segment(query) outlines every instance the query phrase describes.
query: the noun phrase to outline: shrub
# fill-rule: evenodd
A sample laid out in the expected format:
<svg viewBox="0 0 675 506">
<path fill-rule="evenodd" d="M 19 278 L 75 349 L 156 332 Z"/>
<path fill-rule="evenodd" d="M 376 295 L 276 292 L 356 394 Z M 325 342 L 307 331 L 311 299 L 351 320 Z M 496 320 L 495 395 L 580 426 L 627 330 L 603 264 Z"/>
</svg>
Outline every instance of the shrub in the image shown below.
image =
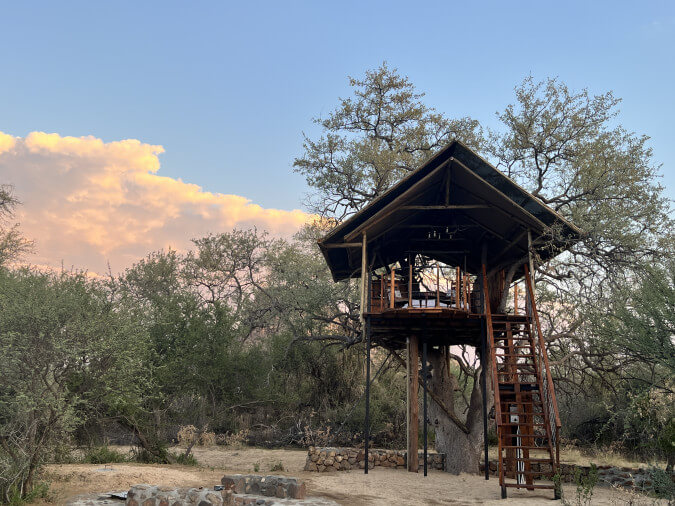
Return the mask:
<svg viewBox="0 0 675 506">
<path fill-rule="evenodd" d="M 197 428 L 193 425 L 188 425 L 184 426 L 181 426 L 177 434 L 178 445 L 185 447 L 189 446 L 195 443 L 198 432 Z"/>
<path fill-rule="evenodd" d="M 199 464 L 195 457 L 191 454 L 187 455 L 183 454 L 173 454 L 178 464 L 187 466 L 191 466 L 195 467 L 200 465 Z"/>
<path fill-rule="evenodd" d="M 164 445 L 158 443 L 153 446 L 153 451 L 151 452 L 144 448 L 138 448 L 134 449 L 134 455 L 133 459 L 137 462 L 144 463 L 165 464 L 170 462 L 170 455 L 167 449 Z"/>
<path fill-rule="evenodd" d="M 244 430 L 240 430 L 239 432 L 230 432 L 223 434 L 219 434 L 215 437 L 215 441 L 218 445 L 222 445 L 233 448 L 240 448 L 244 446 L 248 437 L 249 433 L 248 429 Z"/>
<path fill-rule="evenodd" d="M 216 444 L 216 436 L 214 432 L 208 431 L 205 429 L 201 432 L 193 425 L 189 425 L 185 426 L 181 426 L 177 434 L 178 445 L 184 447 L 188 447 L 192 445 L 196 445 L 208 447 Z"/>
<path fill-rule="evenodd" d="M 83 460 L 88 463 L 95 464 L 120 463 L 128 460 L 124 455 L 106 446 L 100 446 L 102 447 L 90 448 L 85 454 Z"/>
<path fill-rule="evenodd" d="M 649 475 L 653 485 L 653 495 L 660 498 L 668 499 L 669 503 L 675 501 L 675 485 L 670 474 L 666 471 L 657 467 L 651 467 L 648 469 Z"/>
<path fill-rule="evenodd" d="M 216 436 L 214 432 L 203 431 L 199 438 L 198 444 L 199 446 L 208 447 L 216 445 Z"/>
</svg>

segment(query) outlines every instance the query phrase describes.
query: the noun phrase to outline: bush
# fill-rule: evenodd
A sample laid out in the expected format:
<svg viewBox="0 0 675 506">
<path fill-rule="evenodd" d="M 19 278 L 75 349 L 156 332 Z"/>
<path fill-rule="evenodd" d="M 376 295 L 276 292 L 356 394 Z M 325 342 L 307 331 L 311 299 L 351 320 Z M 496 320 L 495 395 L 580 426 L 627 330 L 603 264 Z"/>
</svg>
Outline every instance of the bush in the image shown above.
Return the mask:
<svg viewBox="0 0 675 506">
<path fill-rule="evenodd" d="M 229 432 L 225 434 L 218 434 L 215 438 L 215 442 L 219 445 L 223 445 L 232 448 L 243 448 L 246 444 L 247 439 L 249 435 L 249 430 L 245 429 L 238 432 Z"/>
<path fill-rule="evenodd" d="M 83 460 L 88 463 L 95 464 L 101 464 L 125 462 L 128 459 L 122 454 L 105 446 L 89 449 L 85 454 Z"/>
<path fill-rule="evenodd" d="M 195 467 L 200 465 L 199 464 L 195 457 L 191 454 L 187 455 L 183 454 L 173 454 L 178 464 L 187 466 L 191 466 Z"/>
<path fill-rule="evenodd" d="M 21 494 L 20 489 L 13 485 L 4 499 L 5 503 L 9 506 L 21 506 L 32 502 L 38 499 L 49 499 L 49 483 L 45 482 L 39 482 L 33 485 L 31 490 L 22 497 Z"/>
<path fill-rule="evenodd" d="M 675 485 L 670 474 L 666 471 L 657 467 L 649 467 L 649 475 L 653 485 L 653 494 L 657 497 L 667 499 L 671 502 L 675 500 Z"/>
<path fill-rule="evenodd" d="M 134 450 L 134 460 L 139 463 L 158 464 L 165 464 L 170 463 L 170 459 L 171 455 L 165 446 L 159 443 L 154 445 L 152 452 L 144 448 L 139 448 Z"/>
<path fill-rule="evenodd" d="M 200 432 L 194 425 L 189 425 L 185 426 L 181 426 L 177 434 L 178 445 L 184 447 L 188 447 L 195 444 L 206 447 L 213 446 L 216 444 L 216 436 L 214 432 L 208 431 L 206 429 Z"/>
</svg>

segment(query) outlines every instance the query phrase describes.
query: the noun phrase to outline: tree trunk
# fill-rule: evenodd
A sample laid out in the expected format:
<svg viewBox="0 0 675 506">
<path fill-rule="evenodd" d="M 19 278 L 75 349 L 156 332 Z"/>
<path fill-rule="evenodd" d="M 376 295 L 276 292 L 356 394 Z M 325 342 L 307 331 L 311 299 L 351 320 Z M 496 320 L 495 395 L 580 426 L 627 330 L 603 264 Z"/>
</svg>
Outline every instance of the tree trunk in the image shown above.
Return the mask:
<svg viewBox="0 0 675 506">
<path fill-rule="evenodd" d="M 446 454 L 445 470 L 453 474 L 458 474 L 464 472 L 474 474 L 478 473 L 483 444 L 482 399 L 481 384 L 477 374 L 471 394 L 470 403 L 465 424 L 469 432 L 468 434 L 461 430 L 445 413 L 436 403 L 430 403 L 430 422 L 435 431 L 435 447 L 437 452 Z M 430 387 L 442 400 L 447 407 L 462 418 L 455 408 L 455 391 L 459 389 L 457 378 L 452 374 L 449 368 L 450 363 L 448 348 L 442 348 L 438 350 L 430 350 L 429 357 L 432 373 Z M 491 408 L 491 389 L 488 375 L 488 413 Z"/>
</svg>

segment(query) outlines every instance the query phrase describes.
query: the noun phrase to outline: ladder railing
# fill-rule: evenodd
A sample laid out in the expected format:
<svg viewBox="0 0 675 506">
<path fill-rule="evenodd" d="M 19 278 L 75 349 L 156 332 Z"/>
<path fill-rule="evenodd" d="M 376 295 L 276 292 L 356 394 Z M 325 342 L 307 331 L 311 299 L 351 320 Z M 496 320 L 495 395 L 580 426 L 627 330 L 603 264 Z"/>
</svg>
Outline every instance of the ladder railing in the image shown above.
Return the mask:
<svg viewBox="0 0 675 506">
<path fill-rule="evenodd" d="M 499 437 L 500 429 L 503 423 L 502 419 L 500 395 L 496 353 L 494 343 L 494 336 L 487 278 L 486 266 L 483 263 L 482 268 L 483 302 L 483 310 L 486 320 L 487 342 L 490 361 L 492 368 L 492 376 L 493 382 L 496 428 L 498 436 L 498 462 L 499 482 L 502 487 L 504 483 L 504 476 L 503 467 L 501 461 L 502 450 L 501 446 L 502 444 L 501 437 Z M 485 466 L 490 465 L 486 461 Z"/>
<path fill-rule="evenodd" d="M 548 411 L 548 420 L 549 424 L 548 431 L 551 439 L 550 443 L 555 449 L 554 474 L 558 472 L 559 468 L 559 456 L 560 434 L 561 425 L 555 392 L 546 349 L 546 344 L 544 340 L 539 317 L 536 306 L 533 287 L 529 269 L 525 263 L 525 277 L 528 301 L 527 307 L 531 323 L 537 330 L 532 334 L 535 341 L 536 358 L 539 371 L 543 375 L 541 396 L 543 403 Z"/>
</svg>

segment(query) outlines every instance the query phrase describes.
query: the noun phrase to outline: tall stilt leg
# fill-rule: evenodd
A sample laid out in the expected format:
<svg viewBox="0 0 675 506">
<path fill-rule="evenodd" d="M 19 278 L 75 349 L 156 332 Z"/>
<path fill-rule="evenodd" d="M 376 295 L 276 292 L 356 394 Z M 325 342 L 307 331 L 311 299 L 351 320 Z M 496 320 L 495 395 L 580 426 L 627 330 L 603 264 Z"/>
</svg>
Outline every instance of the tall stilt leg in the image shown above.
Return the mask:
<svg viewBox="0 0 675 506">
<path fill-rule="evenodd" d="M 409 472 L 418 472 L 418 438 L 419 416 L 418 391 L 418 366 L 419 362 L 418 339 L 416 336 L 410 336 L 408 347 L 409 367 L 408 381 L 409 401 L 408 405 L 409 409 L 408 437 L 407 460 L 407 468 Z"/>
<path fill-rule="evenodd" d="M 427 421 L 428 417 L 427 412 L 428 408 L 427 401 L 428 375 L 427 366 L 427 343 L 425 338 L 422 345 L 423 351 L 422 371 L 423 377 L 423 431 L 424 451 L 423 455 L 424 461 L 424 476 L 427 476 L 428 470 L 428 440 Z"/>
<path fill-rule="evenodd" d="M 364 463 L 364 470 L 365 474 L 368 474 L 369 462 L 369 428 L 370 394 L 370 361 L 371 349 L 369 317 L 368 316 L 365 323 L 366 327 L 366 383 L 365 416 L 364 438 L 365 436 L 364 449 L 365 458 Z"/>
<path fill-rule="evenodd" d="M 489 457 L 488 452 L 489 448 L 488 439 L 488 414 L 487 405 L 488 401 L 487 396 L 487 368 L 489 361 L 487 357 L 487 333 L 485 327 L 486 323 L 483 319 L 481 327 L 481 379 L 483 418 L 484 446 L 484 468 L 485 480 L 489 480 Z"/>
</svg>

